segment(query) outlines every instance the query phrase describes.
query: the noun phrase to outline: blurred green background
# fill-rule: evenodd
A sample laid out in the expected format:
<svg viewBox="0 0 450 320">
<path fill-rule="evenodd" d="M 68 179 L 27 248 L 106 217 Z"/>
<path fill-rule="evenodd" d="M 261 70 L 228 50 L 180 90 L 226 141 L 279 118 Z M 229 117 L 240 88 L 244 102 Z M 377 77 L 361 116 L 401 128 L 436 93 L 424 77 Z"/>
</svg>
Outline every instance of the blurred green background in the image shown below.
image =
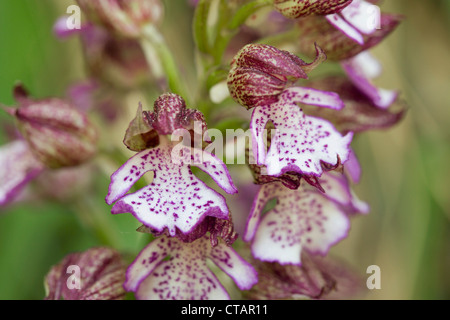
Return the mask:
<svg viewBox="0 0 450 320">
<path fill-rule="evenodd" d="M 395 0 L 382 4 L 383 11 L 405 14 L 406 19 L 388 39 L 372 51 L 384 66 L 384 75 L 376 82 L 386 88 L 398 88 L 410 107 L 406 119 L 391 130 L 365 133 L 355 140 L 354 147 L 362 164 L 363 176 L 356 190 L 360 198 L 368 202 L 372 209 L 369 215 L 355 218 L 348 238 L 331 250 L 347 260 L 364 275 L 369 264 L 381 267 L 381 289 L 366 293 L 365 299 L 450 299 L 450 222 L 450 128 L 450 0 Z M 54 22 L 73 1 L 35 0 L 2 0 L 0 4 L 0 104 L 15 105 L 10 91 L 16 81 L 21 80 L 35 97 L 64 96 L 67 86 L 85 76 L 78 40 L 60 41 L 55 39 L 51 31 Z M 0 299 L 42 299 L 44 295 L 43 278 L 51 266 L 59 261 L 69 252 L 82 250 L 101 244 L 101 235 L 97 237 L 90 231 L 89 217 L 83 221 L 75 215 L 70 204 L 42 202 L 31 204 L 17 204 L 0 211 Z M 116 230 L 120 237 L 114 240 L 120 250 L 135 250 L 142 247 L 142 238 L 133 232 L 136 223 L 130 215 L 112 216 L 103 201 L 108 182 L 107 176 L 99 176 L 91 193 L 99 202 L 85 205 L 105 213 L 103 222 Z M 6 114 L 0 113 L 0 125 L 4 127 L 13 122 Z M 176 30 L 181 22 L 165 23 L 168 28 Z M 0 143 L 5 144 L 8 138 L 1 132 Z M 170 47 L 178 46 L 169 40 Z"/>
</svg>

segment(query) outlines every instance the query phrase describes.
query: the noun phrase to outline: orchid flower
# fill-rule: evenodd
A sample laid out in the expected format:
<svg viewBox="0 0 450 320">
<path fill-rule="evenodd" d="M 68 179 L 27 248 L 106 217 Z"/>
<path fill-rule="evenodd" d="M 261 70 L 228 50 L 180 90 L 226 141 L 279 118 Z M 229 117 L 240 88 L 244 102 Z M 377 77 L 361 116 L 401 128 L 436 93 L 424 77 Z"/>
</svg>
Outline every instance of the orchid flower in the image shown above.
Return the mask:
<svg viewBox="0 0 450 320">
<path fill-rule="evenodd" d="M 213 179 L 225 192 L 232 194 L 237 192 L 225 164 L 215 156 L 207 152 L 191 152 L 191 146 L 183 146 L 176 152 L 173 144 L 164 136 L 170 134 L 176 134 L 177 130 L 184 130 L 190 126 L 190 121 L 198 118 L 200 114 L 196 111 L 187 109 L 184 100 L 175 94 L 164 94 L 155 103 L 155 112 L 147 115 L 148 125 L 159 134 L 160 143 L 157 147 L 140 152 L 131 158 L 111 176 L 111 182 L 106 200 L 109 205 L 115 203 L 112 209 L 113 214 L 129 212 L 146 226 L 160 232 L 167 230 L 172 237 L 180 233 L 186 235 L 192 232 L 207 216 L 228 220 L 229 213 L 224 196 L 209 187 L 192 173 L 191 166 L 193 165 L 210 175 Z M 146 187 L 132 194 L 126 194 L 131 187 L 148 171 L 152 171 L 154 175 L 153 182 Z"/>
<path fill-rule="evenodd" d="M 349 214 L 368 213 L 368 205 L 359 200 L 350 189 L 348 180 L 343 176 L 335 176 L 331 174 L 325 174 L 319 179 L 321 186 L 325 189 L 325 193 L 319 192 L 316 188 L 312 188 L 307 185 L 302 185 L 299 189 L 295 190 L 284 187 L 280 182 L 276 182 L 262 185 L 255 199 L 247 224 L 244 240 L 251 241 L 252 251 L 254 257 L 263 261 L 276 262 L 283 264 L 301 264 L 300 256 L 303 251 L 313 254 L 326 255 L 332 245 L 337 243 L 347 236 L 350 227 Z M 276 198 L 278 204 L 263 215 L 264 209 L 269 200 Z"/>
<path fill-rule="evenodd" d="M 257 165 L 265 165 L 269 176 L 279 176 L 288 172 L 294 172 L 302 176 L 320 177 L 324 171 L 324 167 L 336 166 L 346 161 L 348 157 L 348 148 L 352 138 L 352 132 L 343 137 L 328 121 L 304 115 L 297 103 L 312 105 L 334 109 L 341 109 L 345 106 L 336 93 L 309 88 L 288 86 L 300 78 L 307 78 L 307 73 L 313 69 L 326 58 L 322 50 L 316 46 L 316 60 L 312 63 L 308 64 L 294 55 L 267 45 L 248 45 L 238 53 L 232 63 L 232 67 L 228 79 L 228 84 L 232 97 L 239 103 L 248 108 L 254 108 L 250 124 L 253 142 L 252 148 Z M 276 133 L 272 138 L 269 149 L 266 154 L 265 133 L 266 126 L 270 121 L 273 125 Z"/>
<path fill-rule="evenodd" d="M 156 239 L 143 249 L 133 263 L 129 266 L 124 287 L 127 291 L 135 292 L 136 299 L 147 300 L 175 300 L 216 300 L 229 299 L 228 293 L 207 265 L 206 260 L 210 260 L 234 280 L 239 289 L 248 291 L 257 281 L 257 274 L 253 267 L 239 256 L 232 248 L 222 243 L 214 247 L 211 246 L 207 237 L 202 237 L 191 243 L 186 243 L 176 238 L 169 238 L 164 236 Z"/>
<path fill-rule="evenodd" d="M 318 102 L 328 105 L 335 105 L 337 101 L 335 95 L 325 96 L 319 101 L 314 101 L 314 98 L 307 97 L 309 94 L 295 88 L 291 88 L 282 93 L 277 103 L 257 108 L 253 111 L 250 127 L 252 131 L 255 157 L 258 164 L 267 166 L 267 175 L 278 176 L 287 172 L 296 172 L 300 174 L 320 177 L 324 171 L 323 166 L 331 166 L 336 165 L 340 162 L 344 163 L 348 159 L 349 147 L 353 136 L 352 132 L 343 136 L 335 129 L 331 123 L 323 119 L 306 116 L 296 103 L 303 103 L 310 98 L 312 103 Z M 264 129 L 270 120 L 273 124 L 276 134 L 272 138 L 270 149 L 266 153 L 266 146 L 264 142 Z"/>
</svg>

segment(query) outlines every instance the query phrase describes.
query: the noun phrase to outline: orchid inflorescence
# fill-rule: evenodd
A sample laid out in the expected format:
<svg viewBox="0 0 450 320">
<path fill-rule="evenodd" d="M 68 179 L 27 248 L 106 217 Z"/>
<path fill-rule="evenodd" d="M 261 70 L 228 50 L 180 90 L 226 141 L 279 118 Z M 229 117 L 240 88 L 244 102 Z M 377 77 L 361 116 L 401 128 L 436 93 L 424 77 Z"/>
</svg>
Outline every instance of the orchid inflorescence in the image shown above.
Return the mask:
<svg viewBox="0 0 450 320">
<path fill-rule="evenodd" d="M 392 127 L 402 119 L 406 109 L 397 91 L 378 87 L 374 81 L 381 73 L 381 64 L 368 52 L 396 28 L 402 17 L 377 11 L 376 1 L 352 0 L 214 0 L 186 1 L 193 13 L 196 73 L 195 90 L 188 86 L 186 67 L 181 71 L 162 31 L 162 21 L 171 14 L 162 0 L 76 0 L 84 13 L 84 22 L 80 29 L 70 30 L 64 16 L 55 25 L 55 33 L 59 38 L 80 37 L 90 78 L 71 87 L 64 98 L 32 99 L 21 83 L 13 89 L 18 108 L 3 108 L 15 119 L 20 133 L 14 141 L 0 148 L 0 206 L 20 201 L 27 186 L 51 173 L 62 179 L 72 179 L 70 184 L 58 182 L 70 191 L 86 175 L 101 174 L 88 167 L 114 162 L 118 169 L 110 174 L 109 189 L 103 192 L 113 214 L 131 213 L 141 226 L 136 230 L 152 239 L 130 263 L 126 254 L 111 246 L 93 248 L 81 253 L 72 253 L 51 269 L 46 277 L 47 299 L 123 299 L 129 291 L 138 299 L 246 299 L 348 298 L 360 291 L 362 281 L 353 270 L 329 255 L 330 248 L 348 236 L 352 216 L 369 213 L 369 205 L 358 198 L 351 188 L 360 181 L 361 168 L 351 144 L 356 135 L 369 130 Z M 220 135 L 236 129 L 247 129 L 242 156 L 248 166 L 233 166 L 220 150 L 233 148 L 239 137 L 224 140 Z M 124 108 L 127 92 L 152 92 L 153 109 L 148 108 L 146 98 L 132 108 L 138 111 L 133 119 L 126 118 Z M 80 266 L 82 285 L 75 292 L 66 286 L 68 277 L 66 270 L 69 265 Z M 111 151 L 115 136 L 109 133 L 124 118 L 128 125 L 123 134 L 123 149 Z M 342 68 L 340 74 L 309 78 L 325 62 Z M 123 160 L 126 151 L 134 154 L 127 160 Z M 80 168 L 74 176 L 66 173 Z"/>
</svg>

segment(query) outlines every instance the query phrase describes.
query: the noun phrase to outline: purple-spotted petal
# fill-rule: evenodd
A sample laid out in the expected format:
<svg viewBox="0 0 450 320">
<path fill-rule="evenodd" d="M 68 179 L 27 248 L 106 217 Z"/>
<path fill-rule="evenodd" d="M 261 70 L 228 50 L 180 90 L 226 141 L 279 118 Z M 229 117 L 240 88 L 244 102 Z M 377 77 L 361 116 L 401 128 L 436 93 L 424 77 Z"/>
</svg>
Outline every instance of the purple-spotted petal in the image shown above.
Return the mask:
<svg viewBox="0 0 450 320">
<path fill-rule="evenodd" d="M 34 157 L 26 142 L 22 140 L 18 140 L 0 147 L 0 206 L 5 205 L 13 201 L 18 196 L 28 183 L 28 182 L 36 177 L 44 170 L 44 166 Z"/>
<path fill-rule="evenodd" d="M 282 264 L 301 264 L 300 255 L 303 250 L 315 254 L 326 255 L 332 246 L 347 236 L 350 224 L 348 217 L 334 202 L 325 197 L 319 192 L 302 189 L 294 190 L 286 188 L 280 183 L 264 184 L 255 199 L 253 207 L 249 217 L 246 233 L 244 237 L 246 241 L 252 241 L 252 252 L 254 257 L 264 261 L 275 262 Z M 277 198 L 277 204 L 261 218 L 264 207 L 273 198 Z"/>
<path fill-rule="evenodd" d="M 113 214 L 130 212 L 143 224 L 158 231 L 162 231 L 167 228 L 171 236 L 175 236 L 178 230 L 185 234 L 193 230 L 207 215 L 221 219 L 228 219 L 228 209 L 224 197 L 209 187 L 192 173 L 190 165 L 197 165 L 194 159 L 194 155 L 189 155 L 189 162 L 174 161 L 175 156 L 171 147 L 164 145 L 157 148 L 144 151 L 132 157 L 112 175 L 108 194 L 105 201 L 109 204 L 116 203 L 112 209 Z M 224 164 L 210 154 L 204 163 L 198 166 L 211 174 L 215 181 L 228 192 L 232 193 L 236 192 Z M 131 187 L 135 183 L 148 171 L 154 171 L 154 181 L 144 188 L 134 193 L 125 195 Z"/>
<path fill-rule="evenodd" d="M 252 266 L 236 253 L 231 247 L 223 245 L 219 245 L 211 249 L 208 257 L 222 270 L 229 276 L 231 277 L 240 290 L 248 290 L 258 281 L 256 273 Z"/>
<path fill-rule="evenodd" d="M 337 93 L 327 91 L 323 91 L 310 88 L 300 87 L 293 87 L 286 89 L 283 93 L 283 98 L 285 101 L 289 101 L 289 103 L 300 103 L 309 105 L 313 105 L 333 109 L 339 110 L 343 108 L 344 104 Z"/>
<path fill-rule="evenodd" d="M 372 83 L 372 77 L 379 73 L 377 64 L 379 63 L 368 54 L 364 52 L 352 58 L 341 62 L 343 68 L 354 85 L 363 93 L 378 107 L 382 109 L 386 109 L 394 103 L 397 99 L 398 95 L 397 91 L 379 88 Z"/>
<path fill-rule="evenodd" d="M 292 171 L 307 175 L 321 176 L 323 169 L 322 164 L 336 165 L 340 160 L 344 164 L 348 157 L 349 147 L 353 136 L 352 132 L 343 137 L 333 126 L 330 122 L 317 118 L 306 116 L 290 97 L 289 95 L 281 97 L 279 102 L 265 107 L 259 107 L 254 110 L 250 125 L 253 136 L 253 152 L 258 165 L 266 165 L 268 174 L 278 176 L 286 172 Z M 264 130 L 269 120 L 274 124 L 275 134 L 272 138 L 271 144 L 266 156 L 266 147 L 264 139 Z"/>
<path fill-rule="evenodd" d="M 210 175 L 213 180 L 224 190 L 229 194 L 236 194 L 238 191 L 233 182 L 228 170 L 227 166 L 219 159 L 214 155 L 208 152 L 200 152 L 202 153 L 193 152 L 192 156 L 192 164 L 206 173 Z"/>
<path fill-rule="evenodd" d="M 175 238 L 162 237 L 153 241 L 144 249 L 130 266 L 127 272 L 127 279 L 124 285 L 126 290 L 135 292 L 137 299 L 160 300 L 206 300 L 229 299 L 229 295 L 213 273 L 206 264 L 206 259 L 211 259 L 215 264 L 229 275 L 242 290 L 250 289 L 257 281 L 256 271 L 232 249 L 221 243 L 212 249 L 208 237 L 201 238 L 191 243 L 185 243 Z"/>
<path fill-rule="evenodd" d="M 248 160 L 249 167 L 254 179 L 254 183 L 259 185 L 264 184 L 271 183 L 277 181 L 281 182 L 286 187 L 292 189 L 298 189 L 300 185 L 302 180 L 321 191 L 321 192 L 325 192 L 325 191 L 320 184 L 320 182 L 316 175 L 308 175 L 293 171 L 287 171 L 281 175 L 277 176 L 268 175 L 266 166 L 256 164 L 256 162 L 254 158 L 251 144 L 250 143 L 246 150 L 246 156 Z M 339 160 L 338 163 L 334 165 L 330 166 L 324 163 L 320 163 L 324 172 L 335 170 L 340 172 L 343 166 Z M 271 139 L 270 135 L 268 135 L 267 143 L 269 147 L 271 144 Z M 269 134 L 272 128 L 267 128 Z"/>
</svg>

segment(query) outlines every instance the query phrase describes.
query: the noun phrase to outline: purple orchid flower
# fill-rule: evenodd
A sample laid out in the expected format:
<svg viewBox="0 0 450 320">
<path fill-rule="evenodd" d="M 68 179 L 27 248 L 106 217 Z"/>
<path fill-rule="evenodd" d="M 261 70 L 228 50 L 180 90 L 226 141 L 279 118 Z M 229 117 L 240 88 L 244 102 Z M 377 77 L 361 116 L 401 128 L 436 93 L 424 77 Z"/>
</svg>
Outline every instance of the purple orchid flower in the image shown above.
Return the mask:
<svg viewBox="0 0 450 320">
<path fill-rule="evenodd" d="M 321 176 L 324 171 L 324 166 L 334 166 L 340 163 L 344 163 L 348 158 L 349 148 L 353 136 L 352 132 L 343 136 L 335 129 L 331 123 L 323 119 L 306 116 L 297 105 L 306 101 L 311 104 L 331 106 L 336 106 L 339 100 L 339 109 L 342 105 L 336 94 L 331 94 L 327 97 L 321 93 L 322 98 L 318 101 L 308 96 L 305 89 L 289 88 L 279 98 L 279 102 L 262 107 L 256 108 L 253 112 L 250 126 L 253 138 L 253 151 L 257 164 L 266 166 L 268 175 L 279 176 L 287 172 L 296 172 L 303 175 L 316 176 Z M 264 139 L 264 129 L 269 121 L 272 122 L 276 133 L 272 138 L 269 150 L 266 153 L 266 147 Z M 317 92 L 308 88 L 312 92 Z"/>
<path fill-rule="evenodd" d="M 164 94 L 155 103 L 155 112 L 149 113 L 144 111 L 148 125 L 159 134 L 159 146 L 142 151 L 131 158 L 111 176 L 111 182 L 106 200 L 109 205 L 115 203 L 112 209 L 113 214 L 130 212 L 149 229 L 163 232 L 166 228 L 171 237 L 180 233 L 185 236 L 195 230 L 207 216 L 227 220 L 229 216 L 228 208 L 224 197 L 209 187 L 192 173 L 191 166 L 193 165 L 211 176 L 216 183 L 230 195 L 238 192 L 232 181 L 225 164 L 215 156 L 203 150 L 181 145 L 175 146 L 164 136 L 170 134 L 176 135 L 179 131 L 184 132 L 192 126 L 191 121 L 201 119 L 201 115 L 198 111 L 187 109 L 184 100 L 175 94 Z M 134 193 L 126 195 L 129 189 L 148 171 L 152 171 L 154 176 L 153 182 L 146 187 Z"/>
<path fill-rule="evenodd" d="M 343 108 L 344 104 L 336 93 L 309 88 L 299 87 L 287 87 L 292 83 L 301 78 L 307 78 L 307 74 L 326 58 L 320 47 L 316 46 L 316 60 L 308 64 L 291 53 L 266 45 L 248 45 L 238 53 L 232 63 L 232 67 L 228 79 L 228 84 L 231 95 L 237 102 L 248 108 L 254 108 L 250 125 L 252 132 L 252 145 L 253 155 L 257 165 L 261 165 L 267 167 L 267 175 L 277 177 L 287 173 L 295 173 L 304 177 L 319 177 L 328 168 L 336 167 L 347 160 L 349 151 L 348 147 L 351 142 L 353 134 L 349 133 L 344 137 L 336 130 L 330 122 L 317 118 L 306 116 L 296 104 L 299 103 L 339 110 Z M 268 123 L 272 123 L 275 133 L 271 138 L 270 149 L 266 152 L 265 134 Z"/>
<path fill-rule="evenodd" d="M 215 248 L 211 246 L 207 237 L 200 238 L 191 243 L 185 243 L 176 238 L 160 237 L 151 242 L 138 256 L 128 269 L 124 288 L 128 291 L 135 292 L 136 299 L 149 300 L 157 299 L 162 300 L 221 300 L 230 298 L 226 290 L 206 264 L 206 259 L 210 260 L 230 277 L 234 280 L 240 290 L 249 290 L 257 281 L 257 274 L 253 267 L 239 256 L 232 248 L 220 242 Z"/>
<path fill-rule="evenodd" d="M 279 182 L 266 184 L 261 187 L 255 199 L 247 224 L 244 240 L 251 242 L 253 256 L 258 259 L 270 262 L 277 262 L 281 264 L 301 264 L 300 253 L 306 251 L 312 254 L 326 255 L 331 247 L 346 237 L 350 226 L 349 215 L 360 213 L 367 213 L 369 209 L 367 204 L 358 199 L 350 188 L 348 179 L 344 175 L 327 173 L 318 180 L 325 190 L 325 194 L 307 185 L 302 185 L 297 191 L 285 187 Z M 276 198 L 278 203 L 269 211 L 262 216 L 265 207 L 269 200 Z"/>
</svg>

